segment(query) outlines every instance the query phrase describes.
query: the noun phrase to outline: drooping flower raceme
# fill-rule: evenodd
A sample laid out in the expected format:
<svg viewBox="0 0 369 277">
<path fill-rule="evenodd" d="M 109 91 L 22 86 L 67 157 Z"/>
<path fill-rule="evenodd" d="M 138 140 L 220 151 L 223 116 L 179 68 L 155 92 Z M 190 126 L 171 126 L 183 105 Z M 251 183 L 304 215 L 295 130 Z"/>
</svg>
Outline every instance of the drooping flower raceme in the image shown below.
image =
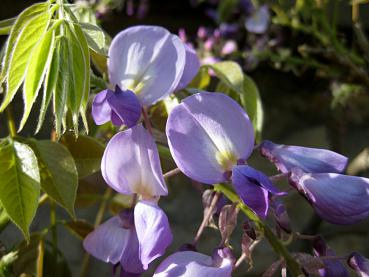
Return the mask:
<svg viewBox="0 0 369 277">
<path fill-rule="evenodd" d="M 261 217 L 265 217 L 268 209 L 268 193 L 279 193 L 267 176 L 255 169 L 243 164 L 253 151 L 254 143 L 254 134 L 252 125 L 247 114 L 233 99 L 221 93 L 201 92 L 186 98 L 179 105 L 174 108 L 168 118 L 166 129 L 170 151 L 177 165 L 184 174 L 197 181 L 208 184 L 212 184 L 227 181 L 230 176 L 233 184 L 241 199 Z"/>
<path fill-rule="evenodd" d="M 340 174 L 345 168 L 347 164 L 347 158 L 339 154 L 329 150 L 295 146 L 278 145 L 268 141 L 263 141 L 260 147 L 261 154 L 275 164 L 278 170 L 284 173 L 289 173 L 289 178 L 290 182 L 309 202 L 314 208 L 317 214 L 329 222 L 337 224 L 352 224 L 364 219 L 369 216 L 369 179 L 365 178 Z"/>
<path fill-rule="evenodd" d="M 118 215 L 100 226 L 85 239 L 84 246 L 86 250 L 94 256 L 107 262 L 115 263 L 119 260 L 125 272 L 137 273 L 137 259 L 143 270 L 147 269 L 150 263 L 159 256 L 163 255 L 172 240 L 172 236 L 167 217 L 157 203 L 160 196 L 167 195 L 167 188 L 163 178 L 158 152 L 152 137 L 143 126 L 140 124 L 115 135 L 108 143 L 103 156 L 101 168 L 103 176 L 108 185 L 118 192 L 129 195 L 138 194 L 141 200 L 136 204 L 131 221 L 127 224 Z M 110 247 L 116 237 L 116 245 Z M 136 261 L 131 263 L 128 261 Z"/>
<path fill-rule="evenodd" d="M 164 98 L 170 94 L 187 86 L 199 70 L 199 61 L 195 51 L 189 46 L 184 44 L 176 35 L 172 34 L 164 28 L 157 26 L 135 26 L 126 29 L 115 36 L 109 49 L 108 67 L 109 79 L 111 84 L 120 88 L 124 91 L 128 90 L 133 92 L 136 96 L 141 106 L 149 106 Z M 93 107 L 102 105 L 105 98 L 106 92 L 102 90 L 95 98 L 93 102 Z M 140 107 L 136 105 L 125 105 L 127 115 L 140 113 Z M 93 112 L 93 116 L 97 124 L 101 124 L 107 121 L 100 121 L 98 112 Z M 125 101 L 121 98 L 114 101 L 108 101 L 110 106 L 117 101 Z M 126 120 L 122 118 L 122 122 L 125 124 Z"/>
</svg>

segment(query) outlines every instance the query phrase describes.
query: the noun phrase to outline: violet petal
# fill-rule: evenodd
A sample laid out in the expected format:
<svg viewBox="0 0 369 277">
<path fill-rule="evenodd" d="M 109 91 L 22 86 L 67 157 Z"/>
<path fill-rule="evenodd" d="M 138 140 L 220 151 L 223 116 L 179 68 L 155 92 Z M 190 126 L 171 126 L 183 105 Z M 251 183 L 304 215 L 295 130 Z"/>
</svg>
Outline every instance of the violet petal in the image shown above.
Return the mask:
<svg viewBox="0 0 369 277">
<path fill-rule="evenodd" d="M 146 198 L 150 198 L 154 196 L 167 195 L 167 188 L 163 178 L 158 151 L 155 143 L 152 137 L 142 125 L 139 124 L 131 128 L 116 134 L 109 142 L 106 148 L 102 159 L 101 170 L 104 178 L 108 185 L 118 192 L 129 195 L 137 193 Z"/>
<path fill-rule="evenodd" d="M 340 173 L 345 169 L 348 159 L 344 156 L 329 150 L 297 146 L 281 145 L 275 144 L 270 141 L 263 141 L 260 147 L 261 150 L 261 154 L 275 164 L 279 171 L 283 173 L 287 173 L 294 167 L 300 167 L 304 172 L 321 173 Z"/>
<path fill-rule="evenodd" d="M 99 125 L 105 124 L 111 120 L 111 116 L 112 110 L 107 100 L 107 97 L 114 93 L 113 92 L 112 90 L 106 89 L 96 94 L 93 100 L 92 107 L 92 116 L 96 124 Z"/>
<path fill-rule="evenodd" d="M 182 76 L 186 61 L 186 52 L 184 44 L 179 37 L 170 33 L 164 28 L 157 26 L 135 26 L 126 29 L 115 36 L 109 49 L 109 53 L 108 66 L 110 82 L 114 85 L 118 85 L 123 89 L 129 89 L 136 93 L 142 105 L 148 106 L 162 99 L 174 91 L 178 84 Z"/>
<path fill-rule="evenodd" d="M 368 277 L 369 275 L 369 259 L 366 258 L 358 253 L 355 252 L 351 254 L 349 260 L 348 258 L 348 263 L 350 267 L 354 269 L 360 276 L 364 277 Z"/>
<path fill-rule="evenodd" d="M 257 215 L 264 219 L 266 217 L 268 209 L 268 190 L 262 187 L 258 184 L 256 180 L 249 178 L 241 172 L 238 166 L 233 168 L 232 175 L 232 183 L 237 193 L 246 205 L 250 207 Z"/>
<path fill-rule="evenodd" d="M 117 86 L 116 87 L 115 92 L 110 94 L 107 98 L 107 102 L 108 102 L 111 108 L 114 113 L 114 117 L 112 114 L 112 120 L 113 124 L 118 125 L 118 126 L 123 124 L 116 124 L 121 122 L 129 128 L 135 125 L 138 121 L 140 117 L 141 113 L 141 106 L 136 96 L 133 92 L 129 90 L 123 91 Z M 116 116 L 120 119 L 117 122 Z"/>
<path fill-rule="evenodd" d="M 218 266 L 214 265 L 211 257 L 197 252 L 189 251 L 181 251 L 173 254 L 166 258 L 157 268 L 153 276 L 156 277 L 192 277 L 196 276 L 209 277 L 230 277 L 232 272 L 232 260 L 225 258 Z"/>
<path fill-rule="evenodd" d="M 224 172 L 231 170 L 232 166 L 237 163 L 237 160 L 248 158 L 253 149 L 254 141 L 254 134 L 252 125 L 245 111 L 231 98 L 221 93 L 201 92 L 188 97 L 173 109 L 168 118 L 166 129 L 169 147 L 173 157 L 177 165 L 185 175 L 197 181 L 209 184 L 224 181 Z"/>
<path fill-rule="evenodd" d="M 343 175 L 332 173 L 304 173 L 300 168 L 295 168 L 291 170 L 291 174 L 289 179 L 291 184 L 297 188 L 307 199 L 314 208 L 318 215 L 327 221 L 336 224 L 352 224 L 360 221 L 369 216 L 369 179 L 361 177 Z"/>
<path fill-rule="evenodd" d="M 147 269 L 149 264 L 154 260 L 164 254 L 166 249 L 171 243 L 173 239 L 169 224 L 168 219 L 163 210 L 153 201 L 140 201 L 135 205 L 134 216 L 135 223 L 139 244 L 139 252 L 141 261 L 145 269 Z"/>
<path fill-rule="evenodd" d="M 196 52 L 191 46 L 185 45 L 186 53 L 186 61 L 183 73 L 179 83 L 175 90 L 176 91 L 183 89 L 189 84 L 196 75 L 198 73 L 200 66 L 200 61 L 196 53 Z"/>
<path fill-rule="evenodd" d="M 236 173 L 237 175 L 240 174 L 244 175 L 245 178 L 248 178 L 254 180 L 257 184 L 267 190 L 273 194 L 278 195 L 282 195 L 286 194 L 284 192 L 280 192 L 273 184 L 269 177 L 260 171 L 257 170 L 247 165 L 238 165 L 233 167 L 232 171 L 232 175 Z M 240 177 L 238 176 L 234 176 L 238 178 Z"/>
<path fill-rule="evenodd" d="M 252 15 L 247 18 L 245 24 L 246 30 L 249 32 L 258 34 L 262 34 L 266 32 L 269 25 L 270 18 L 270 14 L 269 9 L 266 5 L 264 5 L 255 10 Z"/>
</svg>

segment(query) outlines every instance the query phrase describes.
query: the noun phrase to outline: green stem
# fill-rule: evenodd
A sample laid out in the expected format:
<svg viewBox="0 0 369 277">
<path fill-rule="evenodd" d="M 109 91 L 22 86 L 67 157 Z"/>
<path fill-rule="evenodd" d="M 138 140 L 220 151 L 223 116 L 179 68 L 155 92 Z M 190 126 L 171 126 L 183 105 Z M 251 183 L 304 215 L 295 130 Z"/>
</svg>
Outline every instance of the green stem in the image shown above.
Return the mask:
<svg viewBox="0 0 369 277">
<path fill-rule="evenodd" d="M 105 191 L 103 199 L 101 203 L 100 204 L 99 209 L 96 216 L 94 224 L 95 229 L 100 224 L 103 219 L 108 202 L 112 193 L 112 190 L 109 186 Z M 86 252 L 84 256 L 82 261 L 80 277 L 83 277 L 87 275 L 88 265 L 89 265 L 90 255 L 87 253 Z"/>
<path fill-rule="evenodd" d="M 9 133 L 11 137 L 15 137 L 17 133 L 16 130 L 15 121 L 13 115 L 13 110 L 11 105 L 9 104 L 7 108 L 6 109 L 7 116 L 8 120 L 8 125 Z"/>
<path fill-rule="evenodd" d="M 249 219 L 253 221 L 258 229 L 263 232 L 265 237 L 276 253 L 283 257 L 290 271 L 293 276 L 304 276 L 297 262 L 293 258 L 281 241 L 277 238 L 270 228 L 261 221 L 260 219 L 249 207 L 242 203 L 241 199 L 238 196 L 230 187 L 224 184 L 218 184 L 214 186 L 215 191 L 223 193 L 228 199 L 234 203 L 237 203 L 237 205 L 240 209 Z"/>
</svg>

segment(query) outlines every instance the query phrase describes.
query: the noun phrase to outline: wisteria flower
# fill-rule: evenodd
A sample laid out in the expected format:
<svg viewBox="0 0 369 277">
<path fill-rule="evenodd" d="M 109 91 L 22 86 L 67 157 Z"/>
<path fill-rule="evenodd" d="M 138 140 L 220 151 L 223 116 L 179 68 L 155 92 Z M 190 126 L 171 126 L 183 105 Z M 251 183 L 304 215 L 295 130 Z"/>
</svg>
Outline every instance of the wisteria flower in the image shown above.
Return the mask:
<svg viewBox="0 0 369 277">
<path fill-rule="evenodd" d="M 152 261 L 163 254 L 172 241 L 172 237 L 167 216 L 157 204 L 159 197 L 167 194 L 167 188 L 163 178 L 158 152 L 153 138 L 143 126 L 140 124 L 115 135 L 109 142 L 103 156 L 101 168 L 103 176 L 108 185 L 118 192 L 129 195 L 138 194 L 141 200 L 135 205 L 132 219 L 128 229 L 119 217 L 114 217 L 99 227 L 87 237 L 84 243 L 85 249 L 94 256 L 104 261 L 115 263 L 119 261 L 126 272 L 137 273 L 137 263 L 122 263 L 122 261 L 139 261 L 142 269 L 146 270 Z M 109 245 L 113 243 L 114 237 L 118 237 L 117 244 L 110 249 Z M 129 252 L 124 243 L 118 242 L 124 240 L 129 242 Z M 107 252 L 102 251 L 104 248 Z"/>
<path fill-rule="evenodd" d="M 364 277 L 368 277 L 369 275 L 369 259 L 363 256 L 358 253 L 354 252 L 355 253 L 350 254 L 348 261 L 349 266 L 355 270 L 358 274 L 359 276 Z"/>
<path fill-rule="evenodd" d="M 248 16 L 245 22 L 245 26 L 246 30 L 252 33 L 258 34 L 262 34 L 265 33 L 269 25 L 270 18 L 270 14 L 268 6 L 264 5 L 263 5 L 258 8 L 256 8 L 250 16 Z"/>
<path fill-rule="evenodd" d="M 333 173 L 306 173 L 299 168 L 293 168 L 289 178 L 290 182 L 309 202 L 313 207 L 318 215 L 327 221 L 336 224 L 353 224 L 368 217 L 369 213 L 369 179 L 361 177 L 351 176 Z"/>
<path fill-rule="evenodd" d="M 129 127 L 133 126 L 138 120 L 141 112 L 141 106 L 149 106 L 164 98 L 175 91 L 185 88 L 199 71 L 200 63 L 195 51 L 189 46 L 182 42 L 180 38 L 161 27 L 157 26 L 134 26 L 119 33 L 113 40 L 109 49 L 108 68 L 110 83 L 116 87 L 115 92 L 109 90 L 105 90 L 97 94 L 94 99 L 92 106 L 92 115 L 97 125 L 103 124 L 110 120 L 116 125 L 126 125 Z"/>
<path fill-rule="evenodd" d="M 252 125 L 246 112 L 231 98 L 221 93 L 201 92 L 186 98 L 173 109 L 168 118 L 166 129 L 169 147 L 176 164 L 184 174 L 193 179 L 202 183 L 211 184 L 228 181 L 230 176 L 236 190 L 244 202 L 248 205 L 261 217 L 265 217 L 268 209 L 268 193 L 279 193 L 268 178 L 262 172 L 242 164 L 252 153 L 254 145 L 254 133 Z"/>
<path fill-rule="evenodd" d="M 317 173 L 342 173 L 346 167 L 348 161 L 347 157 L 332 151 L 324 149 L 313 148 L 298 146 L 276 144 L 270 141 L 266 140 L 261 143 L 260 148 L 261 154 L 273 163 L 281 173 L 288 173 L 292 168 L 297 167 L 306 172 Z"/>
<path fill-rule="evenodd" d="M 155 272 L 154 277 L 191 277 L 195 276 L 212 277 L 230 277 L 233 267 L 233 258 L 226 254 L 229 252 L 226 247 L 225 249 L 220 249 L 214 253 L 213 257 L 208 256 L 204 254 L 192 251 L 184 251 L 175 253 L 166 258 L 158 267 Z"/>
</svg>

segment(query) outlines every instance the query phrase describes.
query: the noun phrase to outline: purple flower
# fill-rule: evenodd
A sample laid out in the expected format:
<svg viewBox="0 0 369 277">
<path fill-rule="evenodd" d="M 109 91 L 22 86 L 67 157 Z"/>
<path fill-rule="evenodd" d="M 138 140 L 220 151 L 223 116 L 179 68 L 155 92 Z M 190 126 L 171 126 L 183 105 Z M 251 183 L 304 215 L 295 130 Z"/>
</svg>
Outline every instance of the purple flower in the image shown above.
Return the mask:
<svg viewBox="0 0 369 277">
<path fill-rule="evenodd" d="M 137 98 L 133 92 L 129 90 L 123 91 L 116 85 L 114 92 L 108 89 L 102 91 L 96 95 L 93 101 L 92 108 L 92 116 L 94 120 L 97 125 L 101 125 L 111 120 L 113 124 L 117 126 L 126 125 L 127 127 L 131 127 L 135 125 L 138 121 L 140 117 L 141 113 L 141 106 Z"/>
<path fill-rule="evenodd" d="M 99 226 L 84 239 L 83 244 L 86 251 L 96 258 L 108 263 L 116 264 L 120 263 L 124 270 L 131 273 L 140 273 L 144 271 L 143 266 L 139 258 L 139 244 L 133 221 L 133 211 L 125 212 L 111 218 Z"/>
<path fill-rule="evenodd" d="M 247 31 L 253 33 L 257 34 L 261 34 L 265 33 L 268 27 L 270 19 L 270 15 L 269 8 L 265 5 L 263 5 L 258 8 L 256 8 L 252 14 L 248 17 L 247 18 L 245 22 L 245 27 Z"/>
<path fill-rule="evenodd" d="M 233 40 L 227 40 L 223 46 L 221 50 L 221 55 L 227 55 L 231 54 L 236 51 L 237 51 L 237 45 L 235 41 Z"/>
<path fill-rule="evenodd" d="M 155 272 L 153 276 L 156 277 L 191 277 L 195 276 L 214 277 L 230 277 L 233 267 L 233 258 L 228 256 L 229 255 L 224 255 L 224 251 L 216 251 L 215 255 L 212 257 L 196 252 L 192 251 L 184 251 L 175 253 L 166 258 L 158 267 Z"/>
<path fill-rule="evenodd" d="M 113 85 L 118 85 L 122 88 L 131 90 L 136 94 L 142 106 L 149 106 L 162 99 L 175 91 L 182 79 L 188 81 L 189 76 L 193 76 L 197 73 L 198 69 L 192 62 L 193 57 L 187 53 L 185 45 L 178 36 L 172 34 L 164 28 L 157 26 L 133 26 L 119 33 L 113 40 L 109 50 L 108 68 L 110 81 Z M 185 72 L 186 76 L 182 76 Z"/>
<path fill-rule="evenodd" d="M 358 253 L 355 252 L 351 254 L 348 260 L 348 262 L 349 266 L 355 270 L 358 274 L 359 276 L 364 277 L 368 277 L 369 275 L 369 259 L 366 258 Z"/>
<path fill-rule="evenodd" d="M 336 259 L 323 259 L 322 261 L 324 265 L 324 268 L 319 270 L 319 272 L 320 276 L 325 277 L 333 277 L 337 276 L 344 277 L 349 277 L 348 273 L 346 269 L 340 261 Z M 313 251 L 315 256 L 320 257 L 328 256 L 330 257 L 334 257 L 336 256 L 335 252 L 331 249 L 327 245 L 322 237 L 318 236 L 313 242 Z"/>
<path fill-rule="evenodd" d="M 296 146 L 279 145 L 267 140 L 262 142 L 260 149 L 261 154 L 275 164 L 279 171 L 283 173 L 288 173 L 292 168 L 297 167 L 306 172 L 319 173 L 341 173 L 346 167 L 348 159 L 344 156 L 329 150 Z"/>
<path fill-rule="evenodd" d="M 232 172 L 232 182 L 236 190 L 244 202 L 252 208 L 260 216 L 265 217 L 268 206 L 268 192 L 277 193 L 277 191 L 266 176 L 262 173 L 250 167 L 242 165 L 238 166 L 238 161 L 247 159 L 253 151 L 254 141 L 254 134 L 252 125 L 247 114 L 232 98 L 220 93 L 203 92 L 188 97 L 173 109 L 168 118 L 166 129 L 169 147 L 176 164 L 184 174 L 193 179 L 203 183 L 210 184 L 228 181 Z"/>
<path fill-rule="evenodd" d="M 298 168 L 293 168 L 289 178 L 290 182 L 309 202 L 313 207 L 319 216 L 329 222 L 336 224 L 352 224 L 364 219 L 369 215 L 369 179 L 360 177 L 350 176 L 332 173 L 306 173 Z"/>
<path fill-rule="evenodd" d="M 107 184 L 119 193 L 131 195 L 136 193 L 147 199 L 168 194 L 166 185 L 163 178 L 158 151 L 155 143 L 152 137 L 142 125 L 139 124 L 131 128 L 117 134 L 110 140 L 105 150 L 102 160 L 101 168 L 102 174 Z"/>
<path fill-rule="evenodd" d="M 135 206 L 133 216 L 130 217 L 131 221 L 121 222 L 119 217 L 114 217 L 100 226 L 85 239 L 84 246 L 87 251 L 103 261 L 117 263 L 119 259 L 125 272 L 138 273 L 131 269 L 131 260 L 138 260 L 145 271 L 152 261 L 163 254 L 172 241 L 172 237 L 167 216 L 159 207 L 157 203 L 160 196 L 167 195 L 167 188 L 162 174 L 158 152 L 153 138 L 143 126 L 140 124 L 115 135 L 109 142 L 104 153 L 101 166 L 104 179 L 113 189 L 121 193 L 130 195 L 137 193 L 141 199 Z M 129 252 L 120 241 L 127 240 L 129 244 Z"/>
</svg>

